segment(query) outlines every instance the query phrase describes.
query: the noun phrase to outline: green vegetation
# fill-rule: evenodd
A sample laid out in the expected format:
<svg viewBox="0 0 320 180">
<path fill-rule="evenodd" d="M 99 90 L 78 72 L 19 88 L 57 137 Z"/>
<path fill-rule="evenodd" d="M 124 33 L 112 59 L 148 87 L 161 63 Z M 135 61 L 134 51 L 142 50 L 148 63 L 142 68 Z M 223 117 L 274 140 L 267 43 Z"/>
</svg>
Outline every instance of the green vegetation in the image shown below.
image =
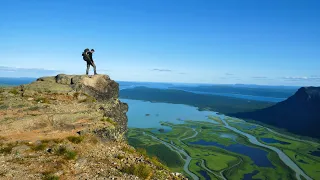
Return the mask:
<svg viewBox="0 0 320 180">
<path fill-rule="evenodd" d="M 32 147 L 31 149 L 35 151 L 41 151 L 45 150 L 45 149 L 47 145 L 46 143 L 42 143 L 38 144 Z"/>
<path fill-rule="evenodd" d="M 55 175 L 54 175 L 50 172 L 47 172 L 43 173 L 43 178 L 41 179 L 46 180 L 59 180 L 59 177 Z"/>
<path fill-rule="evenodd" d="M 266 143 L 266 144 L 274 146 L 280 149 L 284 152 L 302 169 L 310 176 L 315 179 L 320 178 L 320 172 L 317 170 L 320 163 L 320 157 L 310 155 L 310 151 L 315 151 L 320 145 L 317 143 L 313 143 L 308 141 L 304 141 L 303 139 L 292 136 L 281 136 L 277 134 L 270 132 L 266 127 L 257 126 L 252 129 L 247 127 L 252 127 L 252 124 L 241 121 L 233 122 L 234 118 L 228 118 L 229 123 L 233 126 L 240 130 L 251 134 L 259 138 L 259 139 L 263 144 L 262 138 L 267 138 L 272 139 L 279 142 L 271 143 Z M 280 142 L 285 142 L 286 144 L 278 143 Z M 291 138 L 293 138 L 299 139 L 297 140 Z M 290 138 L 287 137 L 292 137 Z"/>
<path fill-rule="evenodd" d="M 129 144 L 134 146 L 140 154 L 147 155 L 150 157 L 157 157 L 157 161 L 158 160 L 165 165 L 171 169 L 171 170 L 181 172 L 184 162 L 180 155 L 175 152 L 171 151 L 169 148 L 162 144 L 157 142 L 152 141 L 149 137 L 143 136 L 141 136 L 139 130 L 130 129 L 128 133 L 129 134 L 128 142 Z"/>
<path fill-rule="evenodd" d="M 7 105 L 0 105 L 0 111 L 2 109 L 6 109 L 10 107 Z"/>
<path fill-rule="evenodd" d="M 153 156 L 150 160 L 151 162 L 159 168 L 162 169 L 169 169 L 165 166 L 164 166 L 156 156 Z"/>
<path fill-rule="evenodd" d="M 12 150 L 16 145 L 17 144 L 10 143 L 4 146 L 1 146 L 0 149 L 0 154 L 9 154 L 13 151 Z"/>
<path fill-rule="evenodd" d="M 12 88 L 14 89 L 9 90 L 9 93 L 16 95 L 19 94 L 18 90 L 16 88 Z"/>
<path fill-rule="evenodd" d="M 19 104 L 15 106 L 13 107 L 15 108 L 22 108 L 26 106 L 25 104 Z"/>
<path fill-rule="evenodd" d="M 123 172 L 125 173 L 134 175 L 139 177 L 143 179 L 146 179 L 151 175 L 152 171 L 151 167 L 147 165 L 140 163 L 138 164 L 132 165 L 128 167 L 123 168 L 122 171 Z"/>
<path fill-rule="evenodd" d="M 77 144 L 81 143 L 84 139 L 84 137 L 82 136 L 70 136 L 66 138 L 68 139 L 68 140 L 73 143 Z"/>
<path fill-rule="evenodd" d="M 40 109 L 40 107 L 38 106 L 35 106 L 31 107 L 25 110 L 32 111 L 36 111 Z"/>
<path fill-rule="evenodd" d="M 103 117 L 101 120 L 101 121 L 110 123 L 111 124 L 114 126 L 117 126 L 117 122 L 116 122 L 111 118 L 107 117 Z"/>
<path fill-rule="evenodd" d="M 216 122 L 201 122 L 187 121 L 183 124 L 162 123 L 162 125 L 169 126 L 173 129 L 166 133 L 158 133 L 153 131 L 153 129 L 130 129 L 127 135 L 129 144 L 137 148 L 144 148 L 149 156 L 156 156 L 161 162 L 169 167 L 172 171 L 184 173 L 183 166 L 184 166 L 186 157 L 180 153 L 174 151 L 159 141 L 149 136 L 150 135 L 179 148 L 184 150 L 192 159 L 189 165 L 189 170 L 201 179 L 209 178 L 214 179 L 222 179 L 221 172 L 226 179 L 240 179 L 247 174 L 252 174 L 252 179 L 295 179 L 295 173 L 283 163 L 275 152 L 264 148 L 263 150 L 268 152 L 266 158 L 271 162 L 274 167 L 263 167 L 257 166 L 253 160 L 248 156 L 236 153 L 214 146 L 209 146 L 190 144 L 190 142 L 194 142 L 199 140 L 203 140 L 209 142 L 213 141 L 225 146 L 240 144 L 260 149 L 260 148 L 252 144 L 244 137 L 224 127 L 221 120 L 216 117 L 209 117 Z M 299 141 L 278 135 L 267 130 L 266 128 L 248 123 L 239 119 L 229 117 L 227 119 L 228 123 L 242 131 L 253 135 L 258 138 L 272 138 L 279 141 L 290 143 L 291 144 L 271 143 L 264 143 L 269 145 L 274 146 L 280 149 L 284 152 L 301 168 L 313 179 L 319 179 L 320 175 L 319 169 L 320 157 L 312 156 L 309 151 L 316 151 L 320 146 L 319 144 Z"/>
<path fill-rule="evenodd" d="M 65 146 L 59 146 L 57 150 L 56 149 L 56 154 L 59 155 L 64 155 L 66 159 L 71 160 L 76 158 L 77 154 L 75 151 L 68 150 Z"/>
<path fill-rule="evenodd" d="M 130 154 L 130 153 L 134 153 L 135 151 L 135 150 L 129 147 L 126 147 L 126 146 L 122 148 L 122 152 L 123 151 Z"/>
<path fill-rule="evenodd" d="M 71 160 L 72 160 L 76 158 L 77 154 L 75 151 L 67 151 L 65 154 L 66 159 Z"/>
</svg>

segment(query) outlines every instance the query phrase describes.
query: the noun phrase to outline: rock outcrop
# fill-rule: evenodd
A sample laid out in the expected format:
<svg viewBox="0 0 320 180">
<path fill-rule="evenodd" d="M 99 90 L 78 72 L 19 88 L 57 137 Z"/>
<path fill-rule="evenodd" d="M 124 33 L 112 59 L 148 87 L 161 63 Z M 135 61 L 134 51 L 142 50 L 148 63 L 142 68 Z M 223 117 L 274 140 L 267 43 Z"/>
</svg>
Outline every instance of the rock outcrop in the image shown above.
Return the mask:
<svg viewBox="0 0 320 180">
<path fill-rule="evenodd" d="M 119 85 L 106 75 L 98 75 L 92 76 L 60 74 L 54 77 L 42 77 L 29 84 L 16 87 L 0 88 L 0 179 L 101 179 L 182 179 L 174 175 L 165 167 L 155 159 L 151 159 L 136 151 L 126 143 L 124 136 L 127 130 L 127 117 L 128 105 L 118 100 Z"/>
<path fill-rule="evenodd" d="M 42 92 L 59 93 L 65 93 L 72 96 L 76 96 L 76 98 L 81 99 L 82 97 L 82 101 L 91 99 L 91 101 L 97 101 L 97 103 L 92 104 L 92 111 L 98 110 L 103 112 L 103 117 L 111 119 L 118 124 L 115 129 L 97 127 L 96 129 L 92 128 L 94 132 L 96 132 L 100 135 L 110 139 L 121 139 L 126 131 L 127 129 L 127 118 L 126 113 L 128 110 L 128 105 L 118 100 L 119 86 L 116 82 L 110 79 L 109 76 L 105 75 L 85 76 L 87 75 L 70 75 L 60 74 L 54 77 L 43 77 L 32 83 L 21 87 L 22 95 L 24 97 L 34 96 L 35 92 L 42 93 Z"/>
<path fill-rule="evenodd" d="M 273 106 L 263 109 L 252 112 L 247 112 L 241 113 L 231 114 L 231 116 L 259 121 L 268 124 L 272 125 L 276 127 L 285 129 L 293 133 L 311 137 L 316 138 L 320 138 L 319 128 L 320 124 L 320 87 L 301 87 L 295 94 L 284 101 L 280 102 Z"/>
</svg>

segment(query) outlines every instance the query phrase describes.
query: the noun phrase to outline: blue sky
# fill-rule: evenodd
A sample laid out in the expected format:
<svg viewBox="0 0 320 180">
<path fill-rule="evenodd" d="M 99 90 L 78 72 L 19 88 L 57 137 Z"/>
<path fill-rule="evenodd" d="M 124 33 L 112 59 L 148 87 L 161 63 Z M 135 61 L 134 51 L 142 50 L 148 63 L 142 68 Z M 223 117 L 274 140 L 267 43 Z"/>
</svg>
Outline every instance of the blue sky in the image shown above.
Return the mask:
<svg viewBox="0 0 320 180">
<path fill-rule="evenodd" d="M 86 66 L 80 55 L 84 48 L 95 48 L 94 58 L 99 73 L 108 74 L 112 79 L 133 81 L 178 82 L 228 84 L 240 83 L 249 84 L 284 85 L 320 85 L 320 2 L 316 0 L 271 0 L 265 1 L 249 0 L 226 0 L 222 1 L 206 0 L 133 0 L 92 0 L 88 1 L 58 0 L 52 1 L 26 0 L 2 0 L 1 4 L 0 19 L 0 47 L 3 53 L 0 62 L 0 77 L 36 77 L 60 73 L 75 74 L 85 73 Z"/>
</svg>

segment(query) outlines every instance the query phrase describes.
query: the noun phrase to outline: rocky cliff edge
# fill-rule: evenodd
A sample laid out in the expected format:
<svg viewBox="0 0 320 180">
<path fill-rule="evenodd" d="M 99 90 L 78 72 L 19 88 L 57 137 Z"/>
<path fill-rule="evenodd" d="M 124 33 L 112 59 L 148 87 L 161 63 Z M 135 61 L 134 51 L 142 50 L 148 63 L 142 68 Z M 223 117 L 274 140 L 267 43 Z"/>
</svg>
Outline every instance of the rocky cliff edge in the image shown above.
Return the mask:
<svg viewBox="0 0 320 180">
<path fill-rule="evenodd" d="M 43 77 L 30 84 L 7 88 L 0 88 L 0 179 L 127 179 L 182 179 L 182 176 L 170 173 L 168 169 L 159 163 L 156 158 L 147 158 L 144 152 L 138 152 L 124 141 L 124 135 L 127 130 L 127 117 L 128 105 L 118 100 L 119 85 L 106 75 L 98 75 L 92 76 L 59 74 L 53 77 Z"/>
</svg>

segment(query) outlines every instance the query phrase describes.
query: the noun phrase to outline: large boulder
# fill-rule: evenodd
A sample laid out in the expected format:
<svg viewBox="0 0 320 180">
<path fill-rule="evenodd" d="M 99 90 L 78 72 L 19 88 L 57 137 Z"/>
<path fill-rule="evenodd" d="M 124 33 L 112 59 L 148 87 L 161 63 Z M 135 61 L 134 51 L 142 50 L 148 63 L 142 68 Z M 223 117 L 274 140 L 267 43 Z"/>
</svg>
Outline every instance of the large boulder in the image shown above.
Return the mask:
<svg viewBox="0 0 320 180">
<path fill-rule="evenodd" d="M 33 97 L 35 94 L 43 92 L 50 93 L 62 93 L 77 96 L 77 99 L 82 102 L 89 98 L 91 102 L 96 102 L 93 100 L 96 100 L 100 108 L 96 111 L 103 110 L 103 116 L 113 119 L 117 123 L 117 127 L 112 132 L 112 134 L 124 134 L 127 130 L 127 118 L 126 113 L 128 110 L 128 105 L 122 102 L 118 99 L 119 91 L 119 85 L 115 81 L 111 80 L 109 76 L 105 75 L 96 75 L 92 76 L 82 75 L 74 75 L 58 74 L 57 76 L 51 77 L 43 77 L 36 79 L 38 80 L 21 88 L 22 95 L 28 97 Z M 100 133 L 98 134 L 103 134 L 104 130 L 102 129 L 95 131 Z M 79 95 L 74 95 L 77 93 Z M 95 109 L 91 110 L 95 111 Z"/>
</svg>

